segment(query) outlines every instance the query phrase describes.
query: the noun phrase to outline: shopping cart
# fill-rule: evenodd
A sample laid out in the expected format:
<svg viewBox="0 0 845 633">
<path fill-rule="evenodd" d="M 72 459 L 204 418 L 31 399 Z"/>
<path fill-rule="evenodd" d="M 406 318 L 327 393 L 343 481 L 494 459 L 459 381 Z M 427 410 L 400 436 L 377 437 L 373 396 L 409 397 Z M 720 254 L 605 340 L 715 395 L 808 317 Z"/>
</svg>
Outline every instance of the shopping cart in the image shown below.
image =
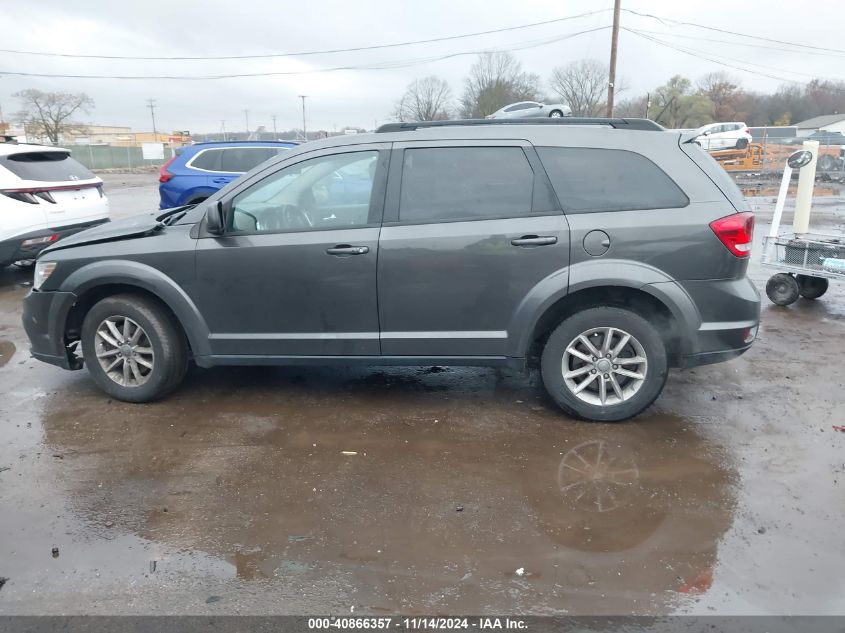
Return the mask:
<svg viewBox="0 0 845 633">
<path fill-rule="evenodd" d="M 770 278 L 766 285 L 766 294 L 772 302 L 778 305 L 788 305 L 797 300 L 799 296 L 809 299 L 819 298 L 828 290 L 829 280 L 845 279 L 845 236 L 821 235 L 803 235 L 786 234 L 765 237 L 762 261 L 762 266 L 780 271 Z"/>
<path fill-rule="evenodd" d="M 778 270 L 766 283 L 766 294 L 773 303 L 783 306 L 791 304 L 801 296 L 807 299 L 817 299 L 827 291 L 830 279 L 845 279 L 845 235 L 826 235 L 806 233 L 794 233 L 780 234 L 780 224 L 788 188 L 793 170 L 798 170 L 809 165 L 811 179 L 814 171 L 813 154 L 806 150 L 798 150 L 789 157 L 785 168 L 769 234 L 764 239 L 764 248 L 761 263 L 763 267 Z"/>
</svg>

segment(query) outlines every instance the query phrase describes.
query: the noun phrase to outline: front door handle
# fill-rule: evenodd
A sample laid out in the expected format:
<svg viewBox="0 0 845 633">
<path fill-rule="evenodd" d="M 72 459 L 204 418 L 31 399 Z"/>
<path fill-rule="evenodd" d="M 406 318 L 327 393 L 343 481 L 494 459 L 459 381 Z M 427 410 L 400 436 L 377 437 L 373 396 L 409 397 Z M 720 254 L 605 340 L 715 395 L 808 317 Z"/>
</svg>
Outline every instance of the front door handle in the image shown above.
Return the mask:
<svg viewBox="0 0 845 633">
<path fill-rule="evenodd" d="M 369 252 L 369 248 L 366 246 L 354 246 L 345 244 L 341 244 L 326 250 L 327 254 L 338 256 L 363 255 Z"/>
<path fill-rule="evenodd" d="M 511 240 L 511 244 L 515 246 L 522 246 L 529 247 L 533 246 L 552 245 L 557 243 L 557 236 L 551 236 L 525 235 L 520 238 Z"/>
</svg>

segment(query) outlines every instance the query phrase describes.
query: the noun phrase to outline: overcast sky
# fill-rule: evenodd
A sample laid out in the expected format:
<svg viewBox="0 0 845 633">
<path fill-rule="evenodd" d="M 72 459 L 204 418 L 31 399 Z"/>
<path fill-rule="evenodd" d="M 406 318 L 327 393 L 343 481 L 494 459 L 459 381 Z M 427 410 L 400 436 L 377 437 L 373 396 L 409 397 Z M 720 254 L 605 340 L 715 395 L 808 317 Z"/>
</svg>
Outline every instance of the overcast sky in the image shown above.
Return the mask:
<svg viewBox="0 0 845 633">
<path fill-rule="evenodd" d="M 250 129 L 262 124 L 272 130 L 271 115 L 277 115 L 278 130 L 302 126 L 298 94 L 307 94 L 308 129 L 330 129 L 347 125 L 370 128 L 389 119 L 394 103 L 412 79 L 436 73 L 449 81 L 457 98 L 476 52 L 489 49 L 516 48 L 611 24 L 612 14 L 608 11 L 582 18 L 490 35 L 369 51 L 258 60 L 155 61 L 79 59 L 0 53 L 0 105 L 6 118 L 18 108 L 12 93 L 25 88 L 85 92 L 95 100 L 96 109 L 81 119 L 89 123 L 132 126 L 137 131 L 152 129 L 146 99 L 155 98 L 158 130 L 219 131 L 223 120 L 228 131 L 246 129 L 244 109 L 248 109 Z M 612 7 L 612 1 L 427 0 L 423 2 L 323 0 L 298 1 L 264 0 L 220 1 L 146 0 L 142 2 L 42 0 L 31 2 L 0 0 L 4 21 L 0 48 L 58 53 L 139 56 L 215 56 L 284 53 L 366 46 L 457 35 L 554 19 Z M 677 72 L 694 79 L 711 70 L 726 69 L 750 88 L 772 91 L 781 81 L 764 75 L 806 81 L 813 75 L 845 80 L 841 53 L 829 55 L 751 47 L 689 38 L 755 42 L 687 26 L 679 26 L 622 12 L 622 27 L 651 31 L 650 35 L 729 64 L 754 70 L 762 75 L 727 69 L 711 61 L 665 47 L 624 31 L 620 34 L 618 71 L 629 88 L 620 98 L 647 92 Z M 668 18 L 813 46 L 845 49 L 842 33 L 845 5 L 835 1 L 788 2 L 711 0 L 704 2 L 622 0 L 622 7 Z M 608 60 L 610 29 L 605 29 L 513 52 L 527 69 L 546 81 L 553 67 L 584 57 Z M 9 72 L 97 75 L 206 75 L 278 71 L 302 73 L 268 77 L 196 81 L 45 78 L 2 75 Z M 316 72 L 327 68 L 404 62 L 448 55 L 452 57 L 402 68 Z M 758 41 L 759 46 L 785 47 Z"/>
</svg>

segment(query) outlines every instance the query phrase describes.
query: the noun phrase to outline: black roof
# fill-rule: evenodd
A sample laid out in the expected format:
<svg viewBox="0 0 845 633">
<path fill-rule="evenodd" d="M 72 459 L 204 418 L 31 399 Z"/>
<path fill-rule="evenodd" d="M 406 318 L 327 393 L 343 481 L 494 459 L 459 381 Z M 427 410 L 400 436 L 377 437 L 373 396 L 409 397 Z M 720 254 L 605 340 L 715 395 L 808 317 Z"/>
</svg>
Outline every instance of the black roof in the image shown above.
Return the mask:
<svg viewBox="0 0 845 633">
<path fill-rule="evenodd" d="M 596 118 L 574 117 L 544 118 L 494 119 L 463 119 L 436 121 L 388 123 L 381 126 L 375 131 L 379 133 L 409 131 L 428 128 L 463 126 L 522 125 L 584 125 L 607 126 L 616 129 L 621 129 L 647 131 L 666 131 L 663 127 L 654 121 L 638 118 Z"/>
</svg>

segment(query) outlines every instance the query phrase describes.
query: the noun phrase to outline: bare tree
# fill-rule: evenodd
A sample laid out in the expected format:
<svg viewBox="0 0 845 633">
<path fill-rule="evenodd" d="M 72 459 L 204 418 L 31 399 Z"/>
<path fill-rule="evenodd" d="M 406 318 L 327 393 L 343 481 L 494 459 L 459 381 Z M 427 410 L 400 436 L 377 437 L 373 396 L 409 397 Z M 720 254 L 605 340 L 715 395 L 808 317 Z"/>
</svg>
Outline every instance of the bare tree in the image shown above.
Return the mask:
<svg viewBox="0 0 845 633">
<path fill-rule="evenodd" d="M 28 89 L 13 94 L 21 103 L 22 109 L 14 116 L 34 134 L 47 137 L 51 143 L 55 145 L 59 143 L 60 134 L 71 125 L 71 117 L 78 112 L 90 112 L 94 106 L 94 101 L 86 93 L 46 92 L 35 89 Z"/>
<path fill-rule="evenodd" d="M 742 99 L 742 92 L 737 81 L 723 71 L 717 71 L 706 74 L 697 81 L 698 93 L 710 99 L 714 106 L 714 117 L 716 121 L 729 121 L 744 118 L 744 113 L 739 113 L 739 106 Z"/>
<path fill-rule="evenodd" d="M 524 72 L 519 61 L 508 52 L 482 53 L 471 68 L 465 82 L 464 92 L 461 101 L 461 113 L 466 118 L 480 118 L 492 113 L 510 103 L 527 100 L 536 100 L 538 96 L 539 77 L 535 74 Z"/>
<path fill-rule="evenodd" d="M 588 117 L 602 116 L 605 109 L 605 105 L 609 73 L 608 66 L 594 59 L 581 59 L 564 66 L 553 69 L 549 82 L 550 89 L 558 95 L 560 99 L 570 107 L 573 116 Z"/>
<path fill-rule="evenodd" d="M 432 121 L 449 119 L 452 108 L 453 95 L 449 84 L 444 80 L 435 76 L 430 76 L 415 80 L 407 87 L 405 92 L 396 105 L 393 116 L 400 121 Z"/>
</svg>

